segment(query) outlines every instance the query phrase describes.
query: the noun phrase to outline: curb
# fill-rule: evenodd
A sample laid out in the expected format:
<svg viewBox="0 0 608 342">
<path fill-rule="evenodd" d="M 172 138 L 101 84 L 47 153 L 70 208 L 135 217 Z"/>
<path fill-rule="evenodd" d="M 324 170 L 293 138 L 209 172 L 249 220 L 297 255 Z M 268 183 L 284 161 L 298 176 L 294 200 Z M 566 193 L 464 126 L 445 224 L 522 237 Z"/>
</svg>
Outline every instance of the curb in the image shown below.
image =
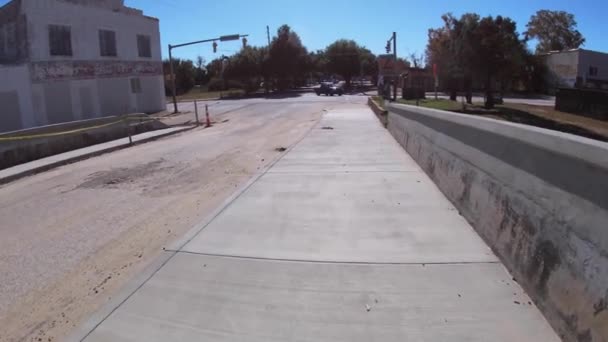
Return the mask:
<svg viewBox="0 0 608 342">
<path fill-rule="evenodd" d="M 370 97 L 368 99 L 368 105 L 376 115 L 381 123 L 386 128 L 388 124 L 388 111 L 381 108 L 379 104 Z"/>
<path fill-rule="evenodd" d="M 113 152 L 122 149 L 152 141 L 175 134 L 184 132 L 196 128 L 193 126 L 165 133 L 135 141 L 131 145 L 127 142 L 121 145 L 109 147 L 105 149 L 87 153 L 80 155 L 68 158 L 37 167 L 20 172 L 15 174 L 0 178 L 0 185 L 6 184 L 25 177 L 50 170 L 58 167 L 101 155 L 107 153 Z M 129 138 L 121 138 L 125 140 Z"/>
</svg>

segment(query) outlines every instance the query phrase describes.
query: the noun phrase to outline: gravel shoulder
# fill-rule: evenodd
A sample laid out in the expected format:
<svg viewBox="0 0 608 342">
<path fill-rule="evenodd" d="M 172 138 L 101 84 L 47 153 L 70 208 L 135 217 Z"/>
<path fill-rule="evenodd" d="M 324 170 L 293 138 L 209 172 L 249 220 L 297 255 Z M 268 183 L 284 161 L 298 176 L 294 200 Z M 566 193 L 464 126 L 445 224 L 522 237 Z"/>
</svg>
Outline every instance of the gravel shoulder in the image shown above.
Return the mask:
<svg viewBox="0 0 608 342">
<path fill-rule="evenodd" d="M 280 148 L 295 144 L 320 118 L 324 109 L 342 104 L 324 102 L 296 103 L 267 103 L 244 107 L 213 117 L 216 126 L 208 129 L 201 128 L 146 144 L 94 158 L 17 181 L 0 187 L 0 272 L 3 276 L 0 286 L 0 341 L 59 341 L 85 318 L 104 304 L 130 279 L 144 268 L 161 253 L 163 247 L 178 239 L 196 224 L 208 216 L 239 187 L 281 155 Z"/>
</svg>

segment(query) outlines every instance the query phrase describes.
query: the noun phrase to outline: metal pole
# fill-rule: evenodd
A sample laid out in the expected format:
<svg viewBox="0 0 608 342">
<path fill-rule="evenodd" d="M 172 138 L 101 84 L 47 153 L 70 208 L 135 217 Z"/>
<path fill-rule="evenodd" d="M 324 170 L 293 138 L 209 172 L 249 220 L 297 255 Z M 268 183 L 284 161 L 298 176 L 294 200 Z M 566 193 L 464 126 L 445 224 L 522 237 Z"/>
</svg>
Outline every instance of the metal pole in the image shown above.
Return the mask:
<svg viewBox="0 0 608 342">
<path fill-rule="evenodd" d="M 131 129 L 130 125 L 128 121 L 128 115 L 125 115 L 123 119 L 125 123 L 125 126 L 126 128 L 129 141 L 129 145 L 132 145 L 133 143 L 132 138 Z"/>
<path fill-rule="evenodd" d="M 395 69 L 396 71 L 397 61 L 397 37 L 396 32 L 393 32 L 393 50 L 395 62 Z M 394 92 L 394 101 L 397 101 L 397 98 L 398 76 L 395 76 L 394 89 L 393 94 Z"/>
<path fill-rule="evenodd" d="M 169 43 L 168 47 L 169 53 L 170 73 L 171 82 L 172 90 L 172 95 L 174 107 L 174 113 L 178 113 L 177 103 L 176 94 L 176 86 L 174 70 L 172 55 L 172 47 Z"/>
<path fill-rule="evenodd" d="M 194 100 L 195 114 L 196 122 L 196 126 L 198 127 L 200 123 L 199 121 L 198 108 L 197 104 L 197 100 Z"/>
<path fill-rule="evenodd" d="M 266 26 L 267 32 L 267 36 L 268 44 L 270 47 L 271 42 L 270 37 L 269 26 L 268 25 Z"/>
<path fill-rule="evenodd" d="M 208 106 L 206 103 L 205 107 L 206 113 L 206 126 L 204 127 L 211 127 L 210 117 L 209 116 Z"/>
</svg>

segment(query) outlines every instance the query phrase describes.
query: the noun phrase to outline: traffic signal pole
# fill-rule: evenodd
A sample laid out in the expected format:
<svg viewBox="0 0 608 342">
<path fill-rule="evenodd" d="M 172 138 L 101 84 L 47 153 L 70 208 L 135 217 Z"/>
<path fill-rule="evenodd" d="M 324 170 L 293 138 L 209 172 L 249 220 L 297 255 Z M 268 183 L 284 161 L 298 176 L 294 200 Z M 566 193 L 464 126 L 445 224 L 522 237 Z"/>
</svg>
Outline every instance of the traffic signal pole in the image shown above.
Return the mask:
<svg viewBox="0 0 608 342">
<path fill-rule="evenodd" d="M 226 41 L 237 40 L 242 38 L 245 45 L 247 40 L 245 39 L 248 35 L 233 34 L 235 35 L 227 35 L 216 38 L 197 41 L 175 45 L 168 44 L 169 59 L 170 67 L 170 76 L 172 92 L 172 96 L 174 107 L 174 113 L 178 113 L 176 93 L 176 83 L 173 63 L 172 54 L 172 49 L 197 44 L 211 42 L 222 41 Z M 214 45 L 214 52 L 216 52 L 215 49 L 216 45 Z"/>
<path fill-rule="evenodd" d="M 387 41 L 386 50 L 387 54 L 390 53 L 391 47 L 391 40 L 393 44 L 393 51 L 395 68 L 395 72 L 396 72 L 397 66 L 397 36 L 396 32 L 393 32 L 392 36 Z M 393 78 L 394 78 L 393 83 L 393 101 L 397 101 L 397 85 L 399 77 L 398 75 L 394 75 Z M 390 96 L 390 91 L 389 93 L 389 98 Z"/>
<path fill-rule="evenodd" d="M 393 50 L 395 62 L 395 69 L 396 71 L 397 61 L 397 36 L 396 32 L 393 32 L 393 38 L 392 36 L 393 44 Z M 397 101 L 397 85 L 399 77 L 400 76 L 395 76 L 395 81 L 393 92 L 393 101 Z"/>
</svg>

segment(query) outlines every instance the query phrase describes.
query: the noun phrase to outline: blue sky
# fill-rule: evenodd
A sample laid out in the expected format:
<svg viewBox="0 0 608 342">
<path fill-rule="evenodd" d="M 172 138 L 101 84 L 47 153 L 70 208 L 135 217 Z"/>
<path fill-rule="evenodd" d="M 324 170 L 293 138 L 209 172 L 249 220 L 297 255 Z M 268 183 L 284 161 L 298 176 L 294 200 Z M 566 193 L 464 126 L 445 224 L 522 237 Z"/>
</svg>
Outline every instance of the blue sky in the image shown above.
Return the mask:
<svg viewBox="0 0 608 342">
<path fill-rule="evenodd" d="M 483 0 L 436 1 L 432 0 L 413 1 L 395 0 L 227 0 L 126 0 L 127 5 L 143 9 L 147 14 L 160 18 L 163 45 L 215 37 L 219 35 L 236 33 L 249 34 L 249 43 L 255 45 L 266 44 L 266 25 L 270 26 L 272 35 L 281 24 L 288 24 L 299 34 L 304 44 L 311 50 L 321 49 L 337 39 L 342 38 L 354 39 L 377 54 L 382 53 L 387 40 L 393 31 L 398 32 L 398 54 L 402 56 L 415 52 L 423 53 L 426 45 L 428 28 L 441 26 L 441 14 L 449 12 L 459 15 L 466 12 L 475 12 L 481 15 L 501 15 L 510 17 L 517 22 L 519 33 L 523 32 L 531 15 L 540 9 L 565 10 L 575 14 L 580 30 L 587 39 L 586 48 L 608 52 L 608 39 L 603 34 L 607 27 L 608 1 L 594 0 L 543 0 L 503 0 L 499 1 Z M 181 57 L 192 58 L 200 54 L 208 61 L 218 55 L 235 53 L 240 47 L 240 41 L 220 43 L 217 55 L 213 54 L 211 45 L 203 45 L 176 49 L 175 54 Z"/>
<path fill-rule="evenodd" d="M 124 0 L 128 6 L 143 9 L 146 14 L 160 19 L 163 55 L 167 54 L 166 45 L 216 37 L 220 35 L 237 33 L 250 35 L 249 43 L 255 45 L 266 45 L 266 25 L 270 26 L 272 35 L 281 24 L 288 24 L 299 34 L 304 44 L 311 50 L 321 49 L 337 39 L 344 38 L 354 39 L 377 54 L 382 53 L 387 40 L 393 31 L 398 32 L 398 54 L 402 56 L 415 52 L 424 53 L 428 28 L 441 26 L 441 14 L 449 12 L 459 15 L 466 12 L 473 12 L 483 15 L 501 15 L 510 17 L 517 22 L 519 33 L 525 31 L 525 26 L 531 15 L 540 9 L 565 10 L 575 14 L 580 30 L 587 39 L 585 48 L 608 52 L 608 39 L 603 34 L 607 27 L 605 19 L 608 12 L 608 1 L 596 0 L 498 0 L 418 1 L 388 0 L 213 0 Z M 208 61 L 222 54 L 230 55 L 238 50 L 242 44 L 238 41 L 220 43 L 217 54 L 213 54 L 210 44 L 174 49 L 176 56 L 194 59 L 198 55 L 202 55 Z M 0 0 L 0 4 L 6 3 L 6 0 Z"/>
</svg>

